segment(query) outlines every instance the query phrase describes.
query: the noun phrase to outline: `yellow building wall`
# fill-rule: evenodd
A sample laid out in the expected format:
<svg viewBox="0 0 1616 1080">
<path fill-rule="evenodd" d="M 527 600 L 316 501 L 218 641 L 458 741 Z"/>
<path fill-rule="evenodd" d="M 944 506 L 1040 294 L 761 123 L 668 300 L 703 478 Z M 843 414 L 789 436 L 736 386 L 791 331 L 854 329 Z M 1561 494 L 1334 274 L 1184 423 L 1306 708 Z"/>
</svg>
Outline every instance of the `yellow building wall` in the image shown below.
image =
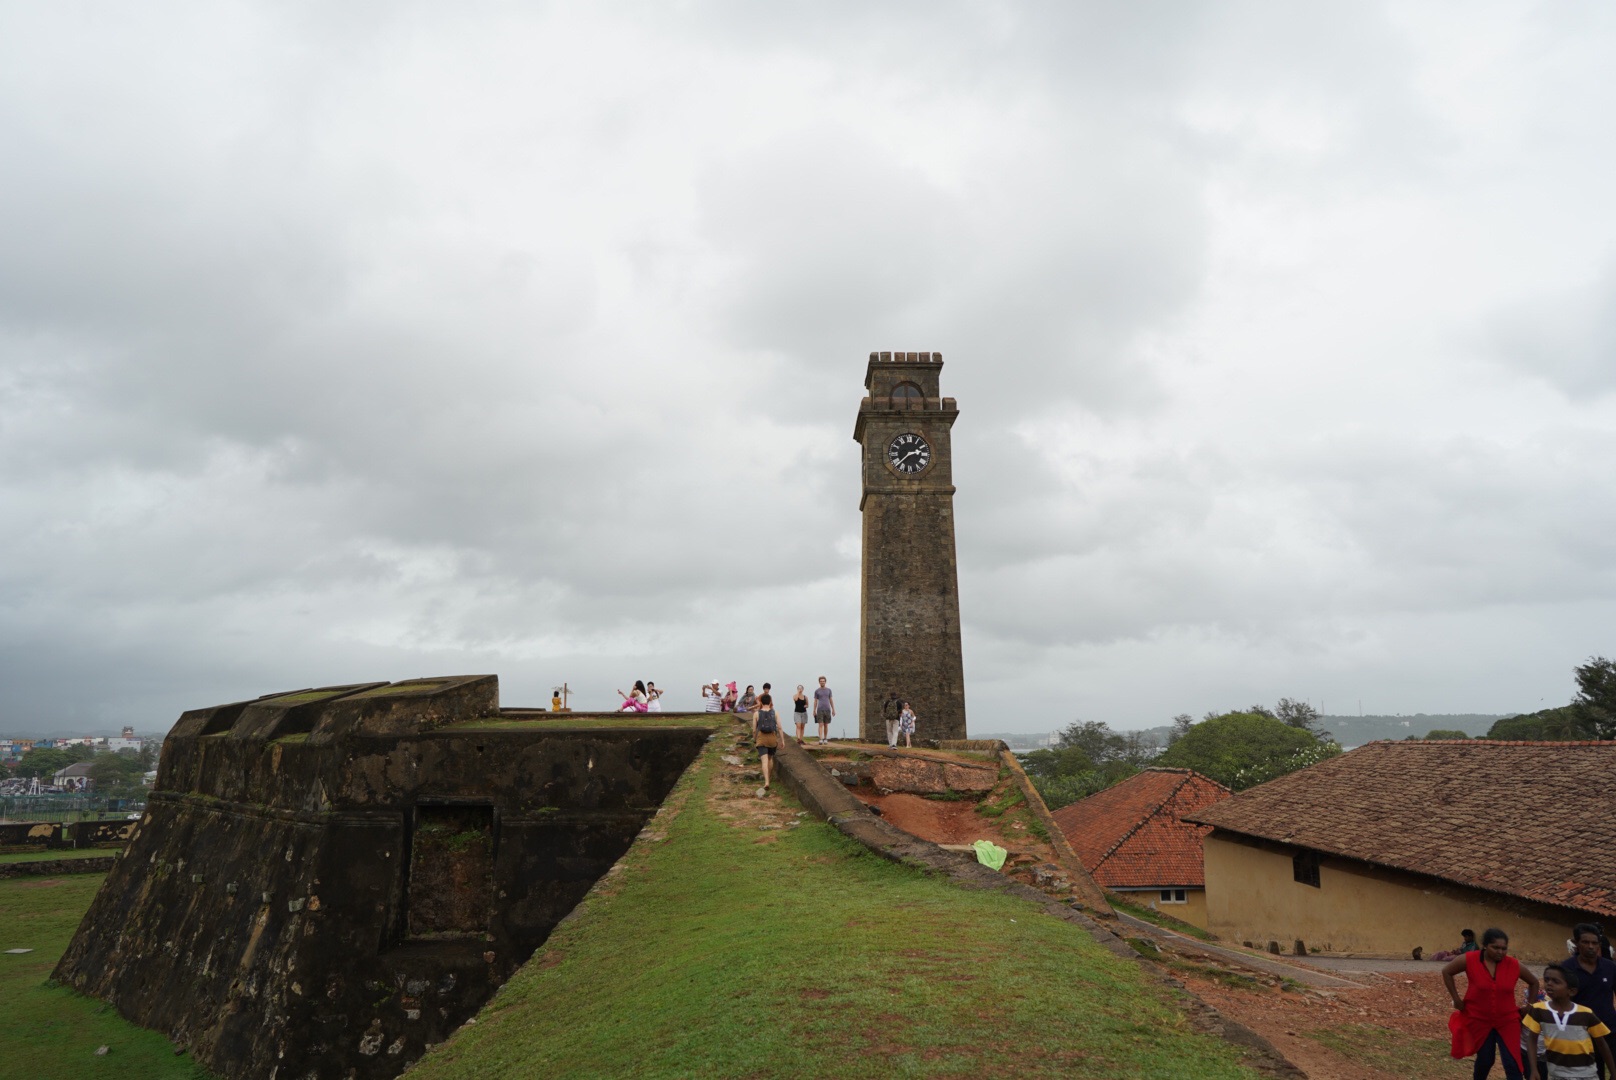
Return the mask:
<svg viewBox="0 0 1616 1080">
<path fill-rule="evenodd" d="M 1418 945 L 1427 957 L 1438 950 L 1457 948 L 1463 927 L 1481 932 L 1496 925 L 1510 935 L 1511 952 L 1524 961 L 1549 962 L 1564 959 L 1571 926 L 1580 921 L 1598 921 L 1598 916 L 1509 898 L 1354 861 L 1323 856 L 1319 888 L 1299 883 L 1293 878 L 1293 849 L 1215 831 L 1204 839 L 1206 929 L 1223 939 L 1263 947 L 1276 940 L 1284 952 L 1291 952 L 1296 938 L 1318 951 L 1407 958 Z"/>
<path fill-rule="evenodd" d="M 1161 914 L 1204 929 L 1208 929 L 1208 912 L 1205 891 L 1198 889 L 1186 889 L 1185 903 L 1164 903 L 1159 900 L 1159 889 L 1154 888 L 1147 890 L 1130 891 L 1113 890 L 1129 902 L 1144 907 L 1152 907 Z"/>
</svg>

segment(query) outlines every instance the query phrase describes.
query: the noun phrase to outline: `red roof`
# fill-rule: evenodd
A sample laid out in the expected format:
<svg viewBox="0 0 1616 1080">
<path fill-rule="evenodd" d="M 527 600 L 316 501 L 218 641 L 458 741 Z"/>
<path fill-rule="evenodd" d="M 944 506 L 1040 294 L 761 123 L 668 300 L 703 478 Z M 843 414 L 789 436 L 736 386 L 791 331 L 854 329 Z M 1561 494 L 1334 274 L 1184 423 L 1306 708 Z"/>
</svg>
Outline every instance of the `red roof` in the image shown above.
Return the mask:
<svg viewBox="0 0 1616 1080">
<path fill-rule="evenodd" d="M 1616 837 L 1607 826 L 1616 807 L 1610 781 L 1616 776 L 1616 742 L 1531 742 L 1475 740 L 1373 742 L 1300 771 L 1270 781 L 1192 815 L 1197 822 L 1224 830 L 1429 876 L 1477 888 L 1604 915 L 1616 915 Z"/>
<path fill-rule="evenodd" d="M 1211 828 L 1184 822 L 1183 816 L 1231 797 L 1229 789 L 1188 769 L 1149 768 L 1099 793 L 1052 813 L 1076 853 L 1103 888 L 1204 887 L 1202 838 Z"/>
</svg>

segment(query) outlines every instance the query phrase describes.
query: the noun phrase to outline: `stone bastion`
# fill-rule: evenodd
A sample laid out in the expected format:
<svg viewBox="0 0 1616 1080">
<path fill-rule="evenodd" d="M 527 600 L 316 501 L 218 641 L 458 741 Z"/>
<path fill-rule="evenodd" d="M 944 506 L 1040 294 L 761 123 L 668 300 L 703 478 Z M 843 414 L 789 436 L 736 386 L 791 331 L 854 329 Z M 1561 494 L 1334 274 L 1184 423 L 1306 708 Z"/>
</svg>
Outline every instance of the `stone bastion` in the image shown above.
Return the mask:
<svg viewBox="0 0 1616 1080">
<path fill-rule="evenodd" d="M 711 733 L 699 717 L 591 717 L 499 708 L 497 676 L 450 677 L 302 690 L 184 713 L 167 737 L 147 810 L 56 969 L 56 979 L 110 1003 L 132 1022 L 161 1031 L 217 1074 L 243 1080 L 393 1077 L 475 1013 L 626 850 Z"/>
</svg>

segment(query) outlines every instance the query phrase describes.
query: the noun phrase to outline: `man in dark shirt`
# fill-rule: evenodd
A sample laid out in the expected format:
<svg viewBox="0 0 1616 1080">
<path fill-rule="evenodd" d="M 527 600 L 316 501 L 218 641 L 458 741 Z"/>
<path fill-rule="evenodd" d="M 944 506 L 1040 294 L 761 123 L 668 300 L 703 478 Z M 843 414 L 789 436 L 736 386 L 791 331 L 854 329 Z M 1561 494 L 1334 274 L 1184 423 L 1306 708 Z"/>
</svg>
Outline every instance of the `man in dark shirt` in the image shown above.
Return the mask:
<svg viewBox="0 0 1616 1080">
<path fill-rule="evenodd" d="M 1612 1031 L 1616 1031 L 1616 987 L 1616 963 L 1602 955 L 1603 934 L 1599 926 L 1591 924 L 1580 924 L 1572 930 L 1576 953 L 1559 964 L 1562 969 L 1576 972 L 1579 982 L 1572 1001 L 1587 1007 Z M 1600 1078 L 1605 1076 L 1603 1061 L 1597 1061 Z"/>
<path fill-rule="evenodd" d="M 898 694 L 894 691 L 890 693 L 881 706 L 881 714 L 885 724 L 887 739 L 889 747 L 896 748 L 898 732 L 898 723 L 901 710 L 901 702 Z"/>
</svg>

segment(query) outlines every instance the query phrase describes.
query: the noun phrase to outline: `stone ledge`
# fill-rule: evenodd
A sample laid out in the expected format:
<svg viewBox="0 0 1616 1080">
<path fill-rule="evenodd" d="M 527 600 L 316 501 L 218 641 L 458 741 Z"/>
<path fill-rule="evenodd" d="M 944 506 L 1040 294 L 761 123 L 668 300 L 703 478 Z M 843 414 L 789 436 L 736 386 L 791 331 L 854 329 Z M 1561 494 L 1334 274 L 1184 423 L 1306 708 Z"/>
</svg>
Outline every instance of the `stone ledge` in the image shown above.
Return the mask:
<svg viewBox="0 0 1616 1080">
<path fill-rule="evenodd" d="M 118 856 L 113 855 L 6 863 L 0 865 L 0 879 L 29 876 L 57 876 L 69 874 L 104 873 L 112 869 Z"/>
</svg>

